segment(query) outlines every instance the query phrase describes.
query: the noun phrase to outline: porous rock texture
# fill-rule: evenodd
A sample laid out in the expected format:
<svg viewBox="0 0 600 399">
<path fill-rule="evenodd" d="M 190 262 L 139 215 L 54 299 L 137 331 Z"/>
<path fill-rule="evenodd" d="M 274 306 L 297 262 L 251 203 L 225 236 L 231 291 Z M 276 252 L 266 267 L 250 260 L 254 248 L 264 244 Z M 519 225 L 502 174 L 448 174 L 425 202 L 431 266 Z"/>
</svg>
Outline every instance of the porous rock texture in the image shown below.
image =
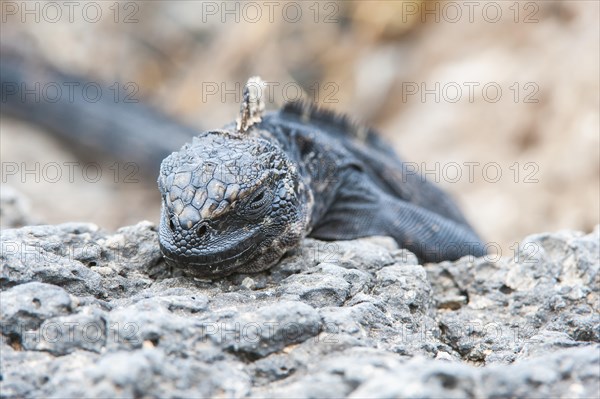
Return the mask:
<svg viewBox="0 0 600 399">
<path fill-rule="evenodd" d="M 386 236 L 327 243 L 310 239 L 270 271 L 252 275 L 235 275 L 211 282 L 194 279 L 166 267 L 160 255 L 154 224 L 143 222 L 110 234 L 90 224 L 67 224 L 2 230 L 1 259 L 1 397 L 9 397 L 456 397 L 598 397 L 600 377 L 599 254 L 599 228 L 590 234 L 566 231 L 527 237 L 512 256 L 469 259 L 420 266 L 412 254 L 399 248 Z"/>
</svg>

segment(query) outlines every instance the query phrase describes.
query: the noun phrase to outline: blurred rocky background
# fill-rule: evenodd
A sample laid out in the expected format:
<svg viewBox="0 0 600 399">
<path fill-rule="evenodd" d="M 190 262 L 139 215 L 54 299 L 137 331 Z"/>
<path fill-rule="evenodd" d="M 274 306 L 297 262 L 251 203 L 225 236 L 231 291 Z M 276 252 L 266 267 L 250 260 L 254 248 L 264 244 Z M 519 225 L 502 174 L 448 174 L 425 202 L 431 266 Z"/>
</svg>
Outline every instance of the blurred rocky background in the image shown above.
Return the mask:
<svg viewBox="0 0 600 399">
<path fill-rule="evenodd" d="M 238 110 L 241 87 L 249 76 L 258 74 L 271 84 L 268 108 L 275 109 L 286 100 L 303 96 L 377 128 L 402 157 L 453 194 L 484 240 L 497 242 L 509 254 L 514 243 L 529 233 L 569 228 L 590 232 L 599 219 L 599 2 L 592 1 L 484 2 L 393 1 L 253 2 L 248 3 L 184 1 L 55 3 L 2 1 L 1 41 L 38 54 L 62 70 L 105 82 L 117 102 L 132 99 L 148 102 L 198 129 L 216 128 L 234 119 Z M 80 162 L 84 159 L 32 124 L 1 117 L 2 192 L 12 188 L 6 198 L 28 197 L 30 213 L 29 221 L 52 223 L 83 220 L 110 229 L 144 220 L 158 221 L 159 198 L 153 179 L 139 173 L 137 183 L 122 183 L 129 170 L 118 164 L 120 185 L 115 183 L 111 159 L 101 160 L 103 178 L 93 183 L 82 178 L 82 167 L 76 167 L 73 181 L 65 177 L 55 182 L 21 173 L 51 163 Z M 20 172 L 10 176 L 3 167 L 17 162 Z"/>
</svg>

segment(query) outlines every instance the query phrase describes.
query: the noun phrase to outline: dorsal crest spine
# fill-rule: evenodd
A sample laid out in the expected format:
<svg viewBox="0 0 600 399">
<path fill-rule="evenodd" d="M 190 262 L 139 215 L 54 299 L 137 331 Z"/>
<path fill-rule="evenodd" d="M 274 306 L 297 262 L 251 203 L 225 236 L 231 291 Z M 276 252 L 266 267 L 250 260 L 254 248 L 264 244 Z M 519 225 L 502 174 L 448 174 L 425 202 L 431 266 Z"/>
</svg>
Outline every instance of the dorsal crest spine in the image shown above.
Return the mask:
<svg viewBox="0 0 600 399">
<path fill-rule="evenodd" d="M 243 90 L 243 97 L 240 109 L 240 114 L 236 121 L 236 130 L 240 133 L 244 133 L 253 125 L 260 122 L 265 109 L 265 104 L 263 94 L 265 83 L 258 75 L 253 77 L 249 78 Z"/>
<path fill-rule="evenodd" d="M 281 110 L 282 114 L 294 115 L 299 118 L 305 123 L 315 122 L 330 125 L 361 141 L 367 141 L 370 137 L 377 134 L 372 129 L 362 124 L 355 121 L 346 115 L 327 109 L 321 108 L 313 102 L 307 101 L 293 101 L 285 104 Z"/>
</svg>

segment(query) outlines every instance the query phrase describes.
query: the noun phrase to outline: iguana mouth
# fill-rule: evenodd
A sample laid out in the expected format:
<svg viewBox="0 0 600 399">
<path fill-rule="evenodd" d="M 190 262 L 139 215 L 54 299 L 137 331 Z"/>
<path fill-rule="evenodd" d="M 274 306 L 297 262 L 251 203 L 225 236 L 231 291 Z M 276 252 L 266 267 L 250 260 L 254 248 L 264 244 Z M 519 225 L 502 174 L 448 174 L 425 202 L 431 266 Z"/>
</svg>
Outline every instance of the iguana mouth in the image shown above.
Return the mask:
<svg viewBox="0 0 600 399">
<path fill-rule="evenodd" d="M 237 247 L 225 250 L 225 251 L 207 254 L 177 255 L 167 249 L 160 243 L 160 248 L 166 263 L 176 268 L 182 269 L 196 276 L 213 278 L 229 274 L 242 265 L 253 259 L 259 247 L 257 244 L 252 244 L 241 250 Z M 263 237 L 253 237 L 252 242 L 261 242 Z"/>
</svg>

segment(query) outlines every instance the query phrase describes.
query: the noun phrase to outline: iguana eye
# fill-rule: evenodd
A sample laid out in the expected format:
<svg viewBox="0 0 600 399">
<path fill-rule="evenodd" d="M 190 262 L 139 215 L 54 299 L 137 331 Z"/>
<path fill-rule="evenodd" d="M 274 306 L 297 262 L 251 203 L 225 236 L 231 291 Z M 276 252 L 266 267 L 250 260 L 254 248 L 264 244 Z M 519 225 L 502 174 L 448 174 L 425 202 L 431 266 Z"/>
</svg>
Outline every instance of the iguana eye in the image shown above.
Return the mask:
<svg viewBox="0 0 600 399">
<path fill-rule="evenodd" d="M 261 217 L 268 208 L 272 200 L 271 192 L 267 189 L 263 189 L 255 194 L 246 204 L 240 211 L 243 216 L 253 219 Z"/>
<path fill-rule="evenodd" d="M 253 205 L 258 204 L 259 206 L 264 197 L 264 191 L 260 193 L 253 199 L 251 204 Z"/>
<path fill-rule="evenodd" d="M 197 233 L 198 237 L 201 237 L 205 235 L 207 231 L 207 226 L 204 222 L 197 230 Z"/>
<path fill-rule="evenodd" d="M 248 207 L 251 209 L 255 209 L 260 208 L 264 205 L 270 200 L 269 191 L 268 189 L 263 189 L 258 192 L 254 194 L 254 196 L 250 199 L 248 203 Z"/>
</svg>

